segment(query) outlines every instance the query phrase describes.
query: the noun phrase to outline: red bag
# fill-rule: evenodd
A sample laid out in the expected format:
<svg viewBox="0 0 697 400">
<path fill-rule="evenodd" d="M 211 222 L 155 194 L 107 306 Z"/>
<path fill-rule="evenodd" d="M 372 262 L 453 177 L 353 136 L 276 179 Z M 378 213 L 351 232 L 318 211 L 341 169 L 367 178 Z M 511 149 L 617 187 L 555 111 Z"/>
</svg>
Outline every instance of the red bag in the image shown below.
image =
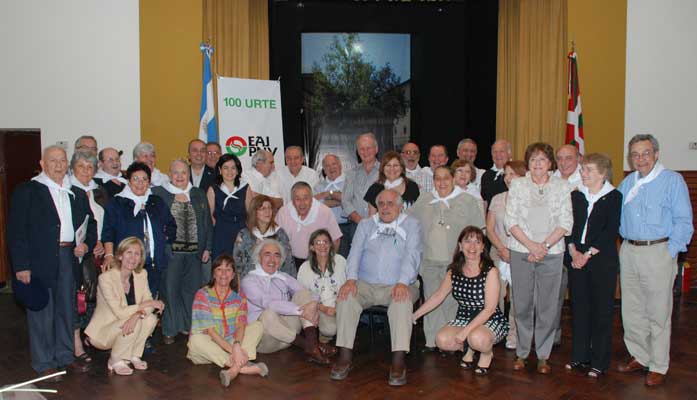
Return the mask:
<svg viewBox="0 0 697 400">
<path fill-rule="evenodd" d="M 79 315 L 83 315 L 86 314 L 87 310 L 87 294 L 85 289 L 84 291 L 84 287 L 81 287 L 77 292 L 76 296 L 77 304 L 77 310 Z"/>
</svg>

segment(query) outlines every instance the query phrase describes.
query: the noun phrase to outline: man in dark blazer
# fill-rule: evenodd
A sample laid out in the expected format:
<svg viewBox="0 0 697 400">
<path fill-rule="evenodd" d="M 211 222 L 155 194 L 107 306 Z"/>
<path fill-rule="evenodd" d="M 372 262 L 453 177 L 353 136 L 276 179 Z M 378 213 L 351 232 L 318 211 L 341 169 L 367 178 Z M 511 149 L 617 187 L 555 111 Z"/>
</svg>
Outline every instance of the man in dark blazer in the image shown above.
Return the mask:
<svg viewBox="0 0 697 400">
<path fill-rule="evenodd" d="M 21 184 L 13 193 L 9 210 L 8 241 L 11 264 L 17 280 L 25 284 L 34 279 L 38 280 L 49 290 L 49 301 L 46 307 L 39 311 L 27 310 L 32 367 L 43 376 L 69 366 L 74 371 L 85 372 L 90 365 L 74 358 L 73 332 L 76 295 L 74 273 L 79 259 L 93 249 L 96 242 L 96 224 L 84 191 L 76 187 L 71 187 L 67 175 L 68 163 L 65 151 L 60 146 L 50 146 L 45 149 L 40 164 L 43 172 L 28 182 Z"/>
<path fill-rule="evenodd" d="M 121 170 L 121 156 L 122 152 L 112 148 L 105 148 L 98 152 L 99 168 L 93 179 L 98 185 L 104 187 L 110 199 L 123 190 L 127 182 L 123 176 Z"/>
<path fill-rule="evenodd" d="M 481 195 L 487 206 L 487 210 L 491 202 L 492 198 L 497 194 L 507 191 L 508 189 L 504 181 L 504 169 L 505 165 L 511 158 L 512 149 L 510 144 L 507 140 L 499 139 L 491 147 L 492 158 L 494 163 L 492 167 L 483 173 L 481 180 Z"/>
<path fill-rule="evenodd" d="M 206 147 L 206 143 L 199 139 L 195 139 L 189 142 L 188 151 L 190 164 L 189 168 L 190 176 L 190 181 L 194 187 L 197 187 L 202 190 L 205 195 L 209 187 L 215 183 L 215 173 L 214 168 L 209 167 L 206 163 L 206 156 L 207 152 Z"/>
</svg>

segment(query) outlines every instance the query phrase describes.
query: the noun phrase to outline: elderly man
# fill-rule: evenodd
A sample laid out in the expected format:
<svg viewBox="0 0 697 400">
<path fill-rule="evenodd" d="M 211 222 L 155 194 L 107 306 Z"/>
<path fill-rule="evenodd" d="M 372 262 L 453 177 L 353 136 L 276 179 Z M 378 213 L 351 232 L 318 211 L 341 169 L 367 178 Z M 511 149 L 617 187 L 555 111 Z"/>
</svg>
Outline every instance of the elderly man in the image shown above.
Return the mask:
<svg viewBox="0 0 697 400">
<path fill-rule="evenodd" d="M 575 188 L 581 183 L 581 168 L 580 164 L 581 156 L 575 146 L 568 144 L 562 146 L 557 150 L 556 155 L 557 170 L 554 172 L 554 176 L 556 176 L 566 180 Z"/>
<path fill-rule="evenodd" d="M 620 250 L 620 280 L 622 295 L 622 315 L 624 330 L 624 341 L 631 359 L 618 367 L 619 372 L 649 371 L 645 379 L 646 386 L 663 385 L 669 365 L 669 357 L 673 300 L 672 288 L 676 274 L 678 253 L 686 251 L 693 233 L 692 210 L 687 186 L 682 176 L 674 171 L 666 169 L 659 161 L 659 143 L 651 134 L 633 136 L 628 145 L 629 158 L 635 171 L 626 177 L 617 189 L 624 195 L 620 227 L 620 233 L 624 240 Z"/>
<path fill-rule="evenodd" d="M 83 257 L 94 248 L 96 241 L 96 226 L 85 191 L 76 187 L 71 187 L 67 175 L 68 163 L 65 151 L 60 146 L 49 146 L 44 151 L 40 164 L 42 173 L 17 187 L 12 196 L 7 227 L 10 259 L 18 284 L 29 285 L 32 281 L 48 289 L 48 304 L 41 310 L 27 310 L 27 319 L 29 331 L 32 368 L 43 377 L 67 366 L 74 370 L 85 372 L 90 365 L 74 357 L 73 331 L 76 295 L 74 271 L 77 267 L 79 257 Z"/>
<path fill-rule="evenodd" d="M 430 192 L 433 188 L 433 172 L 439 167 L 448 164 L 449 159 L 446 147 L 441 144 L 437 144 L 430 147 L 428 159 L 430 166 L 422 168 L 423 180 L 423 190 L 426 192 Z"/>
<path fill-rule="evenodd" d="M 495 142 L 491 148 L 491 153 L 494 165 L 482 175 L 481 184 L 481 194 L 483 199 L 487 205 L 487 210 L 493 197 L 497 194 L 508 191 L 508 189 L 504 181 L 504 166 L 511 158 L 512 151 L 510 143 L 506 140 L 500 139 Z"/>
<path fill-rule="evenodd" d="M 215 170 L 217 163 L 219 159 L 222 154 L 222 150 L 220 144 L 215 142 L 210 142 L 206 144 L 206 158 L 205 162 L 208 167 Z"/>
<path fill-rule="evenodd" d="M 100 150 L 98 154 L 99 168 L 94 177 L 94 181 L 99 185 L 104 187 L 110 198 L 122 191 L 127 182 L 125 178 L 123 177 L 121 169 L 121 152 L 111 147 Z"/>
<path fill-rule="evenodd" d="M 338 251 L 340 240 L 342 233 L 332 211 L 325 205 L 313 198 L 312 189 L 306 182 L 301 181 L 294 184 L 291 190 L 291 196 L 292 202 L 283 206 L 276 215 L 276 222 L 288 235 L 290 242 L 291 250 L 296 266 L 300 266 L 307 259 L 309 238 L 312 233 L 319 229 L 324 229 L 329 232 L 334 242 L 334 248 Z"/>
<path fill-rule="evenodd" d="M 255 153 L 251 160 L 251 169 L 244 170 L 242 177 L 249 185 L 254 193 L 261 194 L 271 197 L 274 207 L 279 209 L 283 204 L 283 200 L 281 191 L 281 187 L 278 176 L 275 172 L 275 162 L 273 154 L 269 151 L 263 150 Z"/>
<path fill-rule="evenodd" d="M 282 167 L 277 171 L 279 178 L 284 204 L 290 203 L 291 199 L 291 187 L 297 182 L 307 182 L 311 187 L 315 187 L 319 181 L 319 178 L 316 171 L 308 167 L 303 165 L 304 159 L 304 153 L 302 148 L 298 146 L 289 146 L 285 152 L 285 161 L 286 165 Z"/>
<path fill-rule="evenodd" d="M 97 141 L 95 137 L 90 135 L 82 135 L 75 141 L 74 146 L 74 151 L 83 151 L 92 153 L 93 155 L 97 155 L 98 149 Z"/>
<path fill-rule="evenodd" d="M 155 147 L 151 143 L 145 142 L 140 142 L 133 148 L 133 158 L 134 162 L 141 162 L 147 165 L 151 171 L 151 176 L 150 183 L 152 187 L 162 186 L 167 182 L 169 182 L 169 177 L 165 174 L 155 167 L 156 159 Z"/>
<path fill-rule="evenodd" d="M 424 192 L 424 176 L 423 169 L 419 166 L 420 152 L 418 145 L 412 142 L 408 142 L 401 148 L 401 156 L 405 164 L 406 169 L 405 170 L 406 176 L 413 181 L 416 182 L 419 187 L 420 191 Z"/>
<path fill-rule="evenodd" d="M 458 144 L 457 149 L 457 153 L 458 159 L 470 162 L 474 165 L 478 151 L 478 147 L 476 142 L 470 138 L 463 138 Z M 474 183 L 478 191 L 481 191 L 481 180 L 485 170 L 476 167 L 476 175 Z"/>
<path fill-rule="evenodd" d="M 328 207 L 332 211 L 342 233 L 338 253 L 347 258 L 350 245 L 348 239 L 350 232 L 350 224 L 344 211 L 341 204 L 342 195 L 344 188 L 345 178 L 342 172 L 342 167 L 341 160 L 335 154 L 327 154 L 322 161 L 322 169 L 325 176 L 314 188 L 315 193 L 314 197 Z"/>
<path fill-rule="evenodd" d="M 340 289 L 337 306 L 337 337 L 336 344 L 340 349 L 340 357 L 331 372 L 331 379 L 344 380 L 351 369 L 353 348 L 357 327 L 362 311 L 366 308 L 376 305 L 387 306 L 391 340 L 392 360 L 388 381 L 390 385 L 397 386 L 406 384 L 406 374 L 405 355 L 410 350 L 413 304 L 418 298 L 419 290 L 416 282 L 422 253 L 421 228 L 416 218 L 401 213 L 402 207 L 402 199 L 398 192 L 388 188 L 377 196 L 378 213 L 371 218 L 363 220 L 357 228 L 347 264 L 347 281 Z"/>
<path fill-rule="evenodd" d="M 342 206 L 350 221 L 349 232 L 347 240 L 351 243 L 357 225 L 363 219 L 368 217 L 369 213 L 369 205 L 364 199 L 366 193 L 369 187 L 378 179 L 380 164 L 376 157 L 378 150 L 378 146 L 377 141 L 373 133 L 365 133 L 358 136 L 356 140 L 356 147 L 361 163 L 351 170 L 347 172 L 346 177 L 345 191 L 342 196 Z"/>
<path fill-rule="evenodd" d="M 215 183 L 215 168 L 209 167 L 206 163 L 206 143 L 199 139 L 194 139 L 189 142 L 188 148 L 190 177 L 190 181 L 194 187 L 200 188 L 205 195 L 209 187 Z"/>
</svg>

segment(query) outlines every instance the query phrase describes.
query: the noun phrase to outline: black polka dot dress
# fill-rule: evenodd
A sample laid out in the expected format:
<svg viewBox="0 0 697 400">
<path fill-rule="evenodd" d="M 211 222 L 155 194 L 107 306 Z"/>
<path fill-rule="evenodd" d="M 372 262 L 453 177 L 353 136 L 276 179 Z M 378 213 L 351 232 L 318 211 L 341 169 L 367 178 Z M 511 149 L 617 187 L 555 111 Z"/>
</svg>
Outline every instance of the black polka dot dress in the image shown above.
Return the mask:
<svg viewBox="0 0 697 400">
<path fill-rule="evenodd" d="M 484 290 L 488 271 L 473 278 L 466 277 L 457 273 L 452 275 L 452 295 L 459 305 L 455 320 L 448 321 L 448 325 L 458 327 L 464 327 L 484 309 L 485 301 L 485 294 Z M 509 328 L 508 322 L 503 314 L 497 306 L 496 310 L 484 324 L 487 327 L 495 334 L 495 343 L 497 343 L 505 338 L 508 332 Z"/>
</svg>

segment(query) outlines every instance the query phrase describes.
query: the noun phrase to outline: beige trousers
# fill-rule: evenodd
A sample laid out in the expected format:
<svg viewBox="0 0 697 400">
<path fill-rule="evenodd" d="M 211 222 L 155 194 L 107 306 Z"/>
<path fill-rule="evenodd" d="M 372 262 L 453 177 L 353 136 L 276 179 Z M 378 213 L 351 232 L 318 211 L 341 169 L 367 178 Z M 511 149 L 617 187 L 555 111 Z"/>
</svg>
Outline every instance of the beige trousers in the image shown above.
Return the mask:
<svg viewBox="0 0 697 400">
<path fill-rule="evenodd" d="M 143 353 L 146 340 L 151 335 L 155 328 L 158 320 L 154 314 L 149 314 L 143 319 L 138 320 L 133 332 L 129 335 L 124 336 L 121 328 L 126 321 L 124 320 L 118 320 L 105 327 L 100 330 L 100 335 L 96 337 L 90 337 L 90 343 L 95 347 L 102 350 L 106 350 L 111 349 L 111 358 L 114 360 L 130 360 L 135 357 L 141 357 Z"/>
<path fill-rule="evenodd" d="M 622 316 L 624 331 L 624 341 L 629 353 L 643 365 L 648 366 L 650 371 L 665 374 L 669 366 L 669 359 L 671 328 L 671 317 L 673 305 L 673 285 L 677 271 L 677 260 L 671 257 L 666 242 L 648 246 L 635 246 L 623 241 L 620 252 L 620 273 Z"/>
<path fill-rule="evenodd" d="M 320 311 L 319 320 L 319 326 L 318 324 L 320 334 L 328 338 L 332 338 L 336 335 L 337 331 L 336 315 L 334 316 L 330 316 L 321 312 Z"/>
<path fill-rule="evenodd" d="M 187 358 L 191 360 L 194 364 L 208 364 L 213 363 L 222 368 L 229 359 L 230 354 L 213 341 L 209 335 L 205 334 L 194 334 L 189 337 Z M 263 334 L 263 327 L 261 321 L 256 321 L 246 326 L 244 337 L 241 343 L 241 347 L 247 354 L 250 361 L 256 359 L 256 348 Z"/>
<path fill-rule="evenodd" d="M 257 347 L 258 352 L 263 354 L 272 353 L 290 347 L 296 336 L 302 329 L 314 325 L 310 322 L 298 316 L 280 315 L 271 309 L 267 309 L 258 317 L 263 326 L 263 335 Z M 301 306 L 314 300 L 311 294 L 307 289 L 296 293 L 293 297 L 292 301 L 299 306 Z"/>
<path fill-rule="evenodd" d="M 457 301 L 449 294 L 444 301 L 436 308 L 424 316 L 423 328 L 427 347 L 436 347 L 435 338 L 438 331 L 450 321 L 454 319 L 457 313 L 458 305 Z M 420 271 L 424 286 L 424 296 L 428 299 L 432 294 L 436 292 L 447 274 L 447 265 L 437 266 L 422 267 Z"/>
<path fill-rule="evenodd" d="M 413 320 L 413 304 L 418 298 L 419 293 L 417 283 L 409 286 L 411 301 L 393 302 L 391 294 L 393 285 L 374 285 L 358 280 L 356 296 L 350 296 L 346 300 L 337 302 L 337 346 L 353 349 L 356 332 L 361 313 L 366 308 L 376 305 L 388 306 L 388 319 L 390 327 L 391 345 L 392 351 L 409 351 Z"/>
</svg>

